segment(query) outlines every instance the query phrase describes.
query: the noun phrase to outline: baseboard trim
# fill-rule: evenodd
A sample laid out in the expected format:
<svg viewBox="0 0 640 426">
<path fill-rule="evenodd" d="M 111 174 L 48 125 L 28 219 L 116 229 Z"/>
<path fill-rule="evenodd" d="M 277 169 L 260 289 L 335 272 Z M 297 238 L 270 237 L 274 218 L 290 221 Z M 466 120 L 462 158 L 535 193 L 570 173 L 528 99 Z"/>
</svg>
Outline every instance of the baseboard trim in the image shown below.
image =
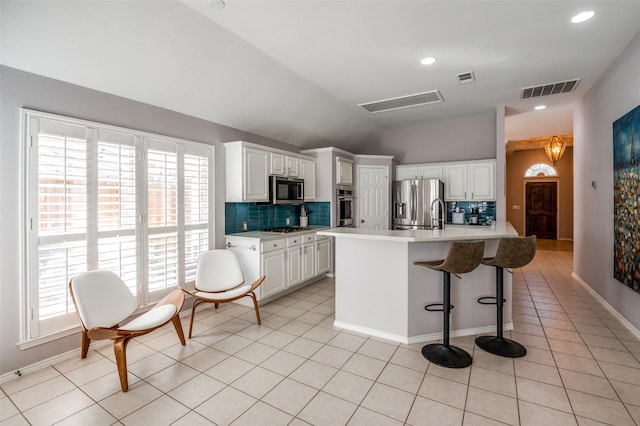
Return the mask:
<svg viewBox="0 0 640 426">
<path fill-rule="evenodd" d="M 4 383 L 26 374 L 32 373 L 75 357 L 79 357 L 81 348 L 79 346 L 64 353 L 58 354 L 37 362 L 0 375 L 0 384 Z M 112 340 L 101 340 L 99 341 L 92 341 L 90 349 L 96 349 L 104 346 L 113 345 Z M 184 310 L 179 313 L 181 318 L 185 318 L 190 314 L 189 310 Z M 171 321 L 167 324 L 171 325 Z"/>
<path fill-rule="evenodd" d="M 595 298 L 613 315 L 622 323 L 622 325 L 626 328 L 640 340 L 640 330 L 633 325 L 602 297 L 586 282 L 574 272 L 572 272 L 572 278 L 585 288 L 591 295 Z"/>
<path fill-rule="evenodd" d="M 431 333 L 413 336 L 405 336 L 386 332 L 345 322 L 335 320 L 333 325 L 335 327 L 351 331 L 401 343 L 406 344 L 424 343 L 437 340 L 442 339 L 443 333 L 441 332 Z M 456 330 L 450 331 L 450 337 L 461 337 L 470 335 L 485 334 L 494 334 L 496 331 L 496 325 Z M 504 324 L 504 330 L 513 330 L 513 323 Z"/>
</svg>

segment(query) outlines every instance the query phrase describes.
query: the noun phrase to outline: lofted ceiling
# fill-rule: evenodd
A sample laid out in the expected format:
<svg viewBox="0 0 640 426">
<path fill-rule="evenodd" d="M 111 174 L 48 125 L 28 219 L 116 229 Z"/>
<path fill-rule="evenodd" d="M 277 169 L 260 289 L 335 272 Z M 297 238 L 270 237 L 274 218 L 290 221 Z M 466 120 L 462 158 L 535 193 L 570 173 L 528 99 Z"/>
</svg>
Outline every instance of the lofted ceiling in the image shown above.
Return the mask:
<svg viewBox="0 0 640 426">
<path fill-rule="evenodd" d="M 498 107 L 506 107 L 506 139 L 519 141 L 554 134 L 571 135 L 573 104 L 582 97 L 640 30 L 640 1 L 493 1 L 315 0 L 311 1 L 231 0 L 216 0 L 85 2 L 2 0 L 2 64 L 155 105 L 307 148 L 332 145 L 349 150 L 381 137 L 386 131 L 455 117 L 491 114 Z M 444 102 L 371 114 L 359 104 L 438 90 Z M 520 100 L 521 89 L 571 79 L 581 79 L 573 92 Z M 595 10 L 595 18 L 580 24 L 570 24 L 570 17 L 583 10 Z M 458 73 L 473 72 L 476 82 L 460 84 Z M 437 62 L 429 67 L 419 63 L 425 56 L 436 56 Z M 546 110 L 533 112 L 534 105 L 545 104 Z"/>
</svg>

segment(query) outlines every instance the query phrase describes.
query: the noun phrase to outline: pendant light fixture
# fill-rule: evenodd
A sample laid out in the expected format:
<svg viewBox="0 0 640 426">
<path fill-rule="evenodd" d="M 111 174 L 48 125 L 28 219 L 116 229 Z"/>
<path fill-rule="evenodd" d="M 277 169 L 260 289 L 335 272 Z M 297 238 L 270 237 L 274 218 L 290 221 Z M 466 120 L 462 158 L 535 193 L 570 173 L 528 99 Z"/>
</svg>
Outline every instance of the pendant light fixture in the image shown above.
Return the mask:
<svg viewBox="0 0 640 426">
<path fill-rule="evenodd" d="M 567 145 L 560 137 L 556 136 L 552 136 L 551 140 L 545 147 L 545 151 L 548 158 L 552 161 L 555 166 L 562 156 L 565 150 Z"/>
</svg>

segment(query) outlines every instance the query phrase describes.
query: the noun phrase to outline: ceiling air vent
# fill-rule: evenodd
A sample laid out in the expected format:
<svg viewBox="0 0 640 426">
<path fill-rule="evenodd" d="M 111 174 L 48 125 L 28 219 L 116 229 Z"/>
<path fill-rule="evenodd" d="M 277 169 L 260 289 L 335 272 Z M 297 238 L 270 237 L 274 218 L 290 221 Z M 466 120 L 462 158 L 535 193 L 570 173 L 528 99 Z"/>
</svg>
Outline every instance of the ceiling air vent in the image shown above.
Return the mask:
<svg viewBox="0 0 640 426">
<path fill-rule="evenodd" d="M 394 98 L 366 103 L 360 104 L 359 105 L 371 113 L 376 113 L 406 108 L 423 105 L 444 102 L 444 100 L 438 90 L 434 90 L 427 92 L 421 93 Z"/>
<path fill-rule="evenodd" d="M 529 87 L 521 89 L 521 94 L 520 99 L 525 99 L 556 94 L 572 92 L 577 86 L 581 79 L 575 79 L 553 83 L 537 86 Z"/>
<path fill-rule="evenodd" d="M 463 84 L 475 82 L 475 76 L 472 70 L 471 72 L 466 72 L 458 74 L 458 78 L 460 83 Z"/>
</svg>

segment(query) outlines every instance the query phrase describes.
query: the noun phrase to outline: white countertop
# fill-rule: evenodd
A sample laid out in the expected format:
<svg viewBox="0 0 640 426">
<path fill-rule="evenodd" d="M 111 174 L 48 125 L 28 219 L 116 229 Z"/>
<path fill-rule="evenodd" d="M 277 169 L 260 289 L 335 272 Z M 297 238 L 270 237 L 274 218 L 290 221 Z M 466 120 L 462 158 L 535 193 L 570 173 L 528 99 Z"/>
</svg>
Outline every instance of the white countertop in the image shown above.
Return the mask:
<svg viewBox="0 0 640 426">
<path fill-rule="evenodd" d="M 343 238 L 386 241 L 409 242 L 426 242 L 485 239 L 495 239 L 509 237 L 517 237 L 518 234 L 509 222 L 497 222 L 495 229 L 488 226 L 456 225 L 446 225 L 445 230 L 382 230 L 344 227 L 326 229 L 318 231 L 318 235 L 325 235 L 339 238 Z"/>
</svg>

